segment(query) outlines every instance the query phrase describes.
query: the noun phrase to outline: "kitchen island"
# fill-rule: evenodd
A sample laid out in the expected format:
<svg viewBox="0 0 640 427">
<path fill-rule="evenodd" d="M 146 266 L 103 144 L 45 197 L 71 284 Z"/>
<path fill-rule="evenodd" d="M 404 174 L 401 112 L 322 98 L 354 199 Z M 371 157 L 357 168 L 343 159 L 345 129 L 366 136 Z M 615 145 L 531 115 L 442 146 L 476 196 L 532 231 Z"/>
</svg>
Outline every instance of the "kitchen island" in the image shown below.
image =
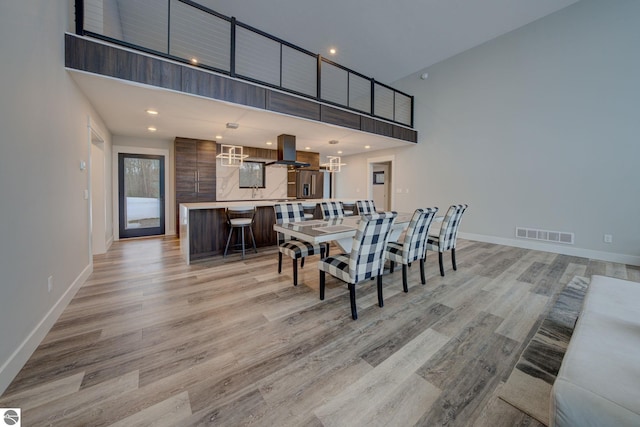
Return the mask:
<svg viewBox="0 0 640 427">
<path fill-rule="evenodd" d="M 322 218 L 319 203 L 323 201 L 336 201 L 336 199 L 274 200 L 269 200 L 253 199 L 255 200 L 190 203 L 180 203 L 179 212 L 180 248 L 182 256 L 188 265 L 193 261 L 209 258 L 223 253 L 229 231 L 226 221 L 225 208 L 235 206 L 256 206 L 256 211 L 253 229 L 257 247 L 274 246 L 277 242 L 277 236 L 273 229 L 275 222 L 275 215 L 273 206 L 278 203 L 287 202 L 316 203 L 314 218 Z M 345 203 L 354 204 L 355 200 L 340 199 Z M 236 243 L 235 238 L 235 234 L 232 243 Z"/>
</svg>

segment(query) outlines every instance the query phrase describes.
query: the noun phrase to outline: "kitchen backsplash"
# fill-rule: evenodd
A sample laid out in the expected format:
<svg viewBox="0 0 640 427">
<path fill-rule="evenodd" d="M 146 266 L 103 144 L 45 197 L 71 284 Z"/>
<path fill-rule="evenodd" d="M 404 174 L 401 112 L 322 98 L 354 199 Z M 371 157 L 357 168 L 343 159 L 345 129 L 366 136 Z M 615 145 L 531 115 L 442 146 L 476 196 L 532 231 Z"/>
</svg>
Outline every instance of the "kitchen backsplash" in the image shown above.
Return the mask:
<svg viewBox="0 0 640 427">
<path fill-rule="evenodd" d="M 235 167 L 222 166 L 220 160 L 217 160 L 216 173 L 217 201 L 234 200 L 269 199 L 279 199 L 287 197 L 287 169 L 279 167 L 265 167 L 265 188 L 260 188 L 256 190 L 249 188 L 239 188 L 239 169 Z"/>
</svg>

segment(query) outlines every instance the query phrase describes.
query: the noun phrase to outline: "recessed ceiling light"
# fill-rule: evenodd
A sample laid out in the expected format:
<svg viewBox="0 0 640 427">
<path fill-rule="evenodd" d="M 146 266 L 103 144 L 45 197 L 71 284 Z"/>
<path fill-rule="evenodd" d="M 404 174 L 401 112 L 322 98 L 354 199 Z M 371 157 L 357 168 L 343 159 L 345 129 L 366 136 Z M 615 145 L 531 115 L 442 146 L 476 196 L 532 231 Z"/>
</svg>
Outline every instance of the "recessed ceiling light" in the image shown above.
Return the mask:
<svg viewBox="0 0 640 427">
<path fill-rule="evenodd" d="M 342 154 L 344 152 L 340 150 L 336 152 L 339 154 Z"/>
<path fill-rule="evenodd" d="M 337 140 L 331 140 L 328 142 L 330 145 L 334 145 L 339 143 L 339 141 Z"/>
<path fill-rule="evenodd" d="M 146 112 L 150 115 L 158 115 L 158 111 L 150 109 L 146 110 Z"/>
<path fill-rule="evenodd" d="M 364 148 L 366 149 L 370 149 L 371 148 L 370 145 L 365 145 Z"/>
<path fill-rule="evenodd" d="M 272 145 L 272 142 L 271 141 L 267 141 L 266 144 L 267 145 Z"/>
<path fill-rule="evenodd" d="M 194 57 L 195 58 L 191 58 L 191 63 L 194 64 L 198 64 L 198 59 Z"/>
<path fill-rule="evenodd" d="M 215 138 L 218 139 L 223 139 L 223 136 L 221 135 L 216 135 Z"/>
<path fill-rule="evenodd" d="M 306 150 L 310 150 L 311 148 L 312 147 L 307 147 L 309 146 L 305 147 Z"/>
<path fill-rule="evenodd" d="M 335 48 L 331 48 L 330 47 L 329 52 L 331 55 L 335 55 L 337 51 L 336 50 Z"/>
<path fill-rule="evenodd" d="M 150 126 L 146 129 L 148 129 L 148 131 L 153 132 L 154 132 L 158 129 L 152 126 Z"/>
<path fill-rule="evenodd" d="M 226 124 L 226 128 L 231 129 L 238 129 L 239 125 L 238 123 L 229 122 L 227 123 Z"/>
</svg>

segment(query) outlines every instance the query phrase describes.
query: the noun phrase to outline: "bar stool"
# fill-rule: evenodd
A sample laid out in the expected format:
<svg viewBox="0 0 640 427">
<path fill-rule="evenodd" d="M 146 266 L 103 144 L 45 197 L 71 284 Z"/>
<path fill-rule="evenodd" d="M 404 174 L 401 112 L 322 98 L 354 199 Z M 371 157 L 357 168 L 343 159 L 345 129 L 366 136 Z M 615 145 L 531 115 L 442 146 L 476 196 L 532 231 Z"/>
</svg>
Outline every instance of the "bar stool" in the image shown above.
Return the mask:
<svg viewBox="0 0 640 427">
<path fill-rule="evenodd" d="M 309 220 L 314 218 L 314 213 L 316 208 L 316 204 L 314 201 L 313 203 L 309 202 L 303 202 L 302 205 L 304 212 L 304 218 L 305 220 Z"/>
<path fill-rule="evenodd" d="M 234 207 L 227 207 L 226 210 L 227 223 L 230 228 L 228 237 L 223 257 L 226 257 L 234 229 L 240 229 L 241 233 L 241 240 L 242 260 L 245 256 L 245 228 L 248 228 L 252 240 L 254 252 L 257 253 L 257 250 L 252 229 L 255 213 L 255 206 L 236 206 Z"/>
</svg>

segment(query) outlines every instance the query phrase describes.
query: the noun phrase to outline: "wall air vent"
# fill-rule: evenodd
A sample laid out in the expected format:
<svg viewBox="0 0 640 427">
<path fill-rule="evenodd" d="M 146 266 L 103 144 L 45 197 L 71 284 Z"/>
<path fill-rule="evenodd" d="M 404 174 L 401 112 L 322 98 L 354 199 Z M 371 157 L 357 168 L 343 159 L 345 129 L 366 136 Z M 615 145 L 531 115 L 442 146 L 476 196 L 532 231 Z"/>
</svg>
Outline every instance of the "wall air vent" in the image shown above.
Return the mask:
<svg viewBox="0 0 640 427">
<path fill-rule="evenodd" d="M 529 239 L 543 241 L 573 245 L 575 236 L 574 233 L 566 232 L 543 230 L 519 227 L 516 227 L 516 237 L 525 239 Z"/>
</svg>

